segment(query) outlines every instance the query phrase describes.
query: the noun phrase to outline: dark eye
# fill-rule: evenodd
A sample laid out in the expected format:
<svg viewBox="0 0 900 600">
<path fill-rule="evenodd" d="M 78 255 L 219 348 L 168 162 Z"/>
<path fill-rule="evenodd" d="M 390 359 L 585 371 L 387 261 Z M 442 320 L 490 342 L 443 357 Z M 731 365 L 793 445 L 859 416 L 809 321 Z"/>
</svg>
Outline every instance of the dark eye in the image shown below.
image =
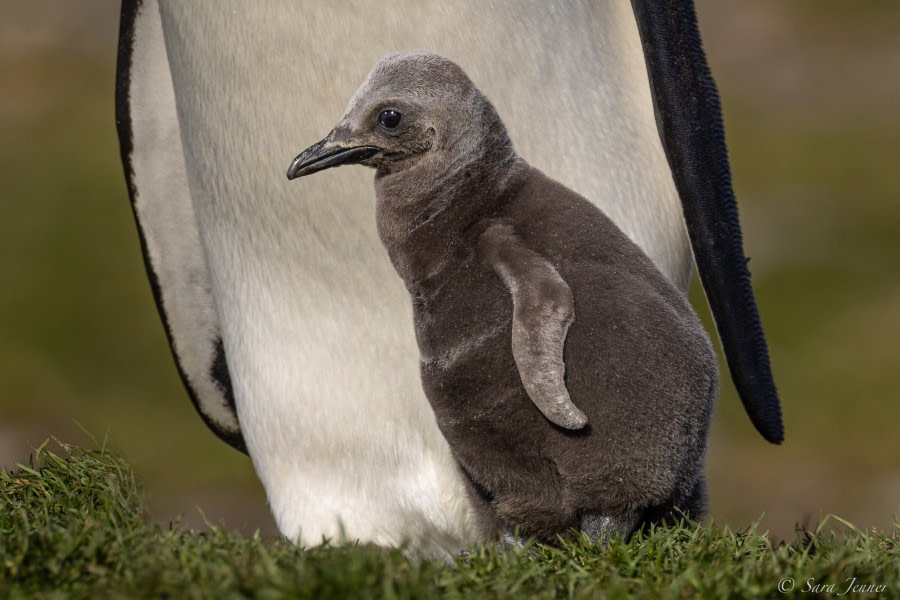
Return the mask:
<svg viewBox="0 0 900 600">
<path fill-rule="evenodd" d="M 392 109 L 388 109 L 380 112 L 378 116 L 378 122 L 384 127 L 388 129 L 394 129 L 401 123 L 402 115 L 397 111 Z"/>
</svg>

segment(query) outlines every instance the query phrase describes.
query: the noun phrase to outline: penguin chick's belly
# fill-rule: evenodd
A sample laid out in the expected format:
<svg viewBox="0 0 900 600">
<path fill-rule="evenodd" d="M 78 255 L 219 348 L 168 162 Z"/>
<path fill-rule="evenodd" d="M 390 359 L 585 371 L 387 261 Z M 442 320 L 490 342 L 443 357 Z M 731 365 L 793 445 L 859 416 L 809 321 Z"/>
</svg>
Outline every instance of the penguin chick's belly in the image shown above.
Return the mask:
<svg viewBox="0 0 900 600">
<path fill-rule="evenodd" d="M 476 484 L 490 499 L 497 518 L 508 526 L 527 525 L 526 534 L 551 536 L 577 524 L 578 511 L 591 509 L 611 514 L 678 501 L 690 495 L 700 472 L 716 383 L 714 354 L 689 307 L 674 307 L 651 286 L 609 267 L 590 265 L 596 276 L 584 279 L 585 264 L 573 263 L 582 276 L 573 287 L 575 318 L 565 342 L 566 386 L 575 405 L 589 417 L 588 427 L 573 432 L 553 425 L 540 413 L 525 391 L 511 349 L 513 306 L 510 294 L 490 268 L 471 256 L 431 294 L 424 288 L 414 295 L 416 330 L 422 356 L 421 369 L 424 389 L 453 453 Z M 556 266 L 564 279 L 574 274 L 564 263 Z M 635 292 L 624 297 L 611 292 L 624 285 Z"/>
</svg>

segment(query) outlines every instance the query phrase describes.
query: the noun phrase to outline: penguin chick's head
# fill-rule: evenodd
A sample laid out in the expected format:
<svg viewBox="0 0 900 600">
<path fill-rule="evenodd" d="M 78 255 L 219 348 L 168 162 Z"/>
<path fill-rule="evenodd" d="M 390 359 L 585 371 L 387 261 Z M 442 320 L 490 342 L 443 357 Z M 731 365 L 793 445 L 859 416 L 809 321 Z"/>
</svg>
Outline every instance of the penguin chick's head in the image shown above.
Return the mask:
<svg viewBox="0 0 900 600">
<path fill-rule="evenodd" d="M 403 172 L 436 158 L 444 168 L 475 160 L 498 145 L 512 149 L 504 128 L 492 106 L 457 64 L 436 54 L 424 52 L 402 52 L 388 55 L 377 62 L 365 81 L 351 99 L 338 125 L 323 139 L 300 153 L 292 162 L 287 173 L 289 180 L 343 164 L 360 164 L 376 168 L 379 176 Z"/>
</svg>

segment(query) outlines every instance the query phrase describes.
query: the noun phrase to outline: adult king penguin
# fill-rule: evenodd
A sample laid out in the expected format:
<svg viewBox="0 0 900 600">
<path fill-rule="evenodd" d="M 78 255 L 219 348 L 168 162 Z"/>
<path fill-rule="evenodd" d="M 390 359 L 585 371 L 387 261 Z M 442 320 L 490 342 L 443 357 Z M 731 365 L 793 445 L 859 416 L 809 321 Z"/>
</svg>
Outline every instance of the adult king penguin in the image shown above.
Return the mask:
<svg viewBox="0 0 900 600">
<path fill-rule="evenodd" d="M 309 201 L 299 202 L 283 176 L 284 157 L 293 155 L 297 139 L 327 131 L 362 76 L 381 55 L 403 48 L 429 48 L 458 62 L 497 106 L 520 150 L 536 166 L 596 203 L 680 289 L 686 292 L 694 254 L 735 385 L 755 426 L 769 442 L 782 441 L 780 411 L 745 261 L 727 161 L 717 93 L 706 65 L 692 4 L 686 0 L 575 1 L 559 6 L 541 2 L 461 0 L 439 4 L 403 0 L 389 5 L 290 1 L 190 3 L 156 0 L 123 0 L 117 84 L 117 119 L 124 167 L 152 288 L 185 386 L 203 419 L 217 435 L 252 458 L 281 532 L 304 545 L 340 536 L 389 546 L 409 542 L 412 550 L 431 556 L 452 554 L 473 538 L 472 514 L 458 470 L 421 389 L 409 301 L 375 234 L 371 180 L 366 173 L 324 173 L 304 188 Z"/>
</svg>

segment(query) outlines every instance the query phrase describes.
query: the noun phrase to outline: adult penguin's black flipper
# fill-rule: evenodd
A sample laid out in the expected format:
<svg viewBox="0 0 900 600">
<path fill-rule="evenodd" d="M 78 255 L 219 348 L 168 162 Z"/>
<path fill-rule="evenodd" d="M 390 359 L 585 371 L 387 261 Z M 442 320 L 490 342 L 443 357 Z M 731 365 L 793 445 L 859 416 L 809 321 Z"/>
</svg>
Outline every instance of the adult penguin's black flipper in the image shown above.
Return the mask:
<svg viewBox="0 0 900 600">
<path fill-rule="evenodd" d="M 682 203 L 693 253 L 733 380 L 750 419 L 765 439 L 777 445 L 784 437 L 780 406 L 770 367 L 767 347 L 752 289 L 743 248 L 736 201 L 733 193 L 718 94 L 703 52 L 693 4 L 690 0 L 631 0 L 644 51 L 660 135 Z"/>
<path fill-rule="evenodd" d="M 157 0 L 122 0 L 116 86 L 116 120 L 122 159 L 133 209 L 140 234 L 141 247 L 152 290 L 179 372 L 191 399 L 204 421 L 216 435 L 240 451 L 247 452 L 238 420 L 219 322 L 212 296 L 210 276 L 205 262 L 189 193 L 171 78 Z"/>
</svg>

